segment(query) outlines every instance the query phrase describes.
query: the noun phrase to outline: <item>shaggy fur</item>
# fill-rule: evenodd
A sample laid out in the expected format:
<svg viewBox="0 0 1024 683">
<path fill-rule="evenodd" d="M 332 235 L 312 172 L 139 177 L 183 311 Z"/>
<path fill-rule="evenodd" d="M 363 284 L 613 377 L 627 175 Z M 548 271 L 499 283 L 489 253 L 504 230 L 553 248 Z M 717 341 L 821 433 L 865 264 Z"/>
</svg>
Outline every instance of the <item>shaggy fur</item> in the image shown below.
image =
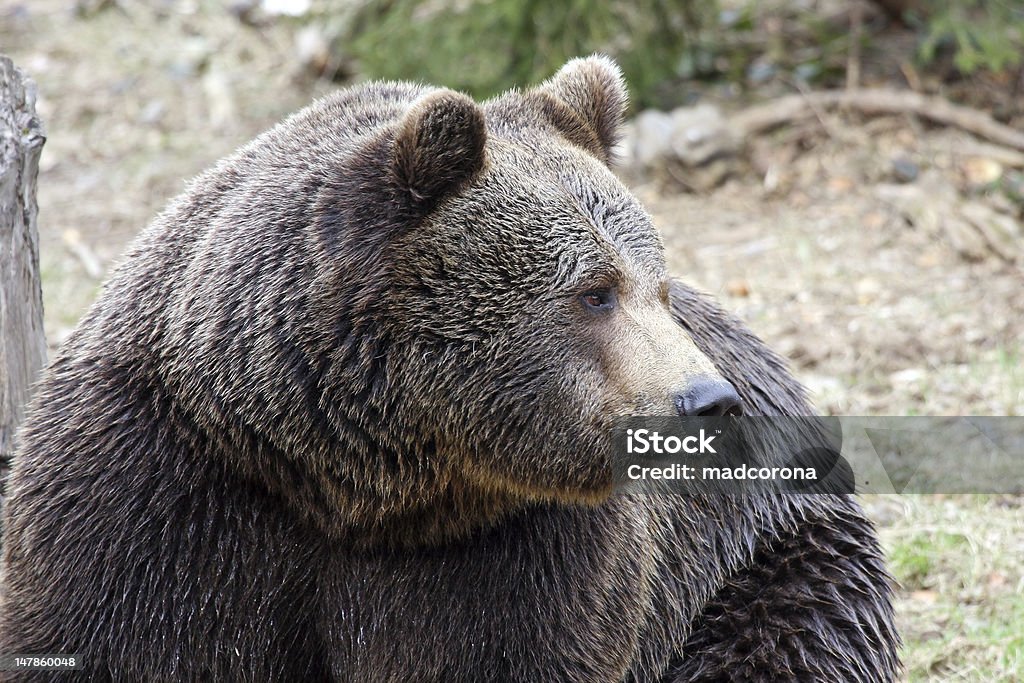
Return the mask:
<svg viewBox="0 0 1024 683">
<path fill-rule="evenodd" d="M 627 98 L 618 69 L 605 58 L 573 61 L 542 87 L 479 105 L 456 93 L 400 83 L 371 84 L 340 92 L 298 113 L 198 178 L 139 238 L 92 309 L 53 360 L 34 401 L 10 478 L 0 583 L 0 652 L 81 652 L 88 680 L 601 681 L 772 680 L 891 681 L 897 666 L 889 583 L 873 531 L 852 498 L 820 495 L 628 496 L 611 492 L 611 428 L 622 415 L 672 410 L 672 395 L 695 379 L 718 374 L 734 383 L 751 414 L 807 415 L 811 409 L 781 361 L 737 321 L 665 274 L 663 248 L 647 214 L 604 166 Z M 580 293 L 614 290 L 618 308 L 606 315 L 583 309 Z M 20 680 L 61 679 L 45 671 Z"/>
</svg>

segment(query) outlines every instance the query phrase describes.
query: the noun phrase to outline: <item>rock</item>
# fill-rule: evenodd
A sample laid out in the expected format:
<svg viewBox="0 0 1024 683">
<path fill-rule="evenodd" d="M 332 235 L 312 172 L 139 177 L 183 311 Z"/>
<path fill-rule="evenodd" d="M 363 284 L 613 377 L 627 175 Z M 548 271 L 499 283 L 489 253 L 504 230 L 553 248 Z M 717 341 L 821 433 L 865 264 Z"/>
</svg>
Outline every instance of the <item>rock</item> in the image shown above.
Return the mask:
<svg viewBox="0 0 1024 683">
<path fill-rule="evenodd" d="M 655 110 L 645 110 L 636 117 L 633 126 L 633 148 L 632 161 L 634 165 L 642 169 L 649 169 L 669 157 L 671 146 L 670 142 L 673 130 L 673 122 L 670 114 Z"/>
<path fill-rule="evenodd" d="M 651 175 L 664 183 L 686 190 L 707 191 L 719 185 L 736 169 L 740 141 L 718 108 L 705 104 L 694 107 L 681 107 L 669 113 L 653 110 L 647 110 L 638 115 L 629 132 L 623 148 L 625 165 L 643 175 Z"/>
<path fill-rule="evenodd" d="M 904 157 L 898 157 L 893 159 L 891 168 L 892 176 L 897 182 L 904 183 L 914 182 L 918 177 L 920 170 L 918 166 L 912 161 Z"/>
<path fill-rule="evenodd" d="M 716 156 L 735 154 L 738 150 L 738 141 L 727 121 L 716 107 L 706 104 L 702 104 L 691 108 L 684 107 L 675 109 L 671 115 L 671 129 L 670 148 L 675 157 L 688 166 L 697 166 L 706 163 Z"/>
</svg>

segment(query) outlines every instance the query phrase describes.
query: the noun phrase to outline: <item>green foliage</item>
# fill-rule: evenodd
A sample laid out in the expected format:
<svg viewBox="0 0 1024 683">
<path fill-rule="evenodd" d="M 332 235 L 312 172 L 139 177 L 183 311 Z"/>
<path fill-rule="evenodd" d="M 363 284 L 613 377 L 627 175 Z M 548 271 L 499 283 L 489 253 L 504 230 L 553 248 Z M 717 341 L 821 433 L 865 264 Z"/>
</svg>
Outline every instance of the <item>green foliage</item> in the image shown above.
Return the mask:
<svg viewBox="0 0 1024 683">
<path fill-rule="evenodd" d="M 943 0 L 926 0 L 923 11 L 908 18 L 922 27 L 924 34 L 919 50 L 919 57 L 926 64 L 935 60 L 942 48 L 952 49 L 955 67 L 968 75 L 980 68 L 995 71 L 1021 66 L 1024 61 L 1024 0 L 965 0 L 961 2 L 947 2 Z"/>
<path fill-rule="evenodd" d="M 408 79 L 447 84 L 483 99 L 512 87 L 536 83 L 553 74 L 567 59 L 600 51 L 616 58 L 623 68 L 638 106 L 654 104 L 658 86 L 677 78 L 693 59 L 692 50 L 697 32 L 717 16 L 716 3 L 694 0 L 568 0 L 559 3 L 540 0 L 369 0 L 352 15 L 342 42 L 345 50 L 357 60 L 357 71 L 371 78 Z"/>
</svg>

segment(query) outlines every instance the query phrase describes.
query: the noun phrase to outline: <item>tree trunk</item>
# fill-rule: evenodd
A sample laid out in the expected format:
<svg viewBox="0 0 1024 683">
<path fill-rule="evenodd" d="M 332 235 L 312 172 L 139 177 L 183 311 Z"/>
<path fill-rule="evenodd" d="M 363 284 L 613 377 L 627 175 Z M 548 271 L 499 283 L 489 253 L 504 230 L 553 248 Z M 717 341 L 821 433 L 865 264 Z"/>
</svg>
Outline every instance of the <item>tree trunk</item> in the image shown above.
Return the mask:
<svg viewBox="0 0 1024 683">
<path fill-rule="evenodd" d="M 40 154 L 45 138 L 42 126 L 35 114 L 35 85 L 6 57 L 0 54 L 0 494 L 14 442 L 17 428 L 22 419 L 32 386 L 45 360 L 46 349 L 43 325 L 37 223 L 36 184 Z"/>
</svg>

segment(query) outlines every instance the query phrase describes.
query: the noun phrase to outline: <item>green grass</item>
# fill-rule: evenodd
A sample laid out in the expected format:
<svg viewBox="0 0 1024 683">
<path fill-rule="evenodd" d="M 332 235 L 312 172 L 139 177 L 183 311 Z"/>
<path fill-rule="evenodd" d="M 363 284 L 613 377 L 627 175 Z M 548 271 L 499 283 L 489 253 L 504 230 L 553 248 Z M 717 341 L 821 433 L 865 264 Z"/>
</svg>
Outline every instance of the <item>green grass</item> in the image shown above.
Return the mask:
<svg viewBox="0 0 1024 683">
<path fill-rule="evenodd" d="M 925 531 L 910 534 L 907 539 L 894 545 L 889 556 L 891 570 L 898 578 L 902 587 L 907 590 L 931 589 L 931 579 L 941 572 L 953 572 L 960 574 L 964 568 L 960 566 L 973 554 L 969 541 L 964 535 L 942 531 Z"/>
<path fill-rule="evenodd" d="M 920 616 L 937 625 L 935 630 L 907 644 L 904 655 L 908 681 L 1019 681 L 1024 675 L 1024 635 L 1021 627 L 1024 622 L 1024 597 L 1018 595 L 1007 597 L 998 604 L 974 605 L 938 604 Z"/>
<path fill-rule="evenodd" d="M 880 532 L 890 563 L 890 568 L 898 583 L 898 624 L 904 640 L 905 679 L 911 681 L 1024 681 L 1024 505 L 1019 497 L 999 495 L 905 495 L 864 497 L 867 507 L 881 520 Z"/>
</svg>

